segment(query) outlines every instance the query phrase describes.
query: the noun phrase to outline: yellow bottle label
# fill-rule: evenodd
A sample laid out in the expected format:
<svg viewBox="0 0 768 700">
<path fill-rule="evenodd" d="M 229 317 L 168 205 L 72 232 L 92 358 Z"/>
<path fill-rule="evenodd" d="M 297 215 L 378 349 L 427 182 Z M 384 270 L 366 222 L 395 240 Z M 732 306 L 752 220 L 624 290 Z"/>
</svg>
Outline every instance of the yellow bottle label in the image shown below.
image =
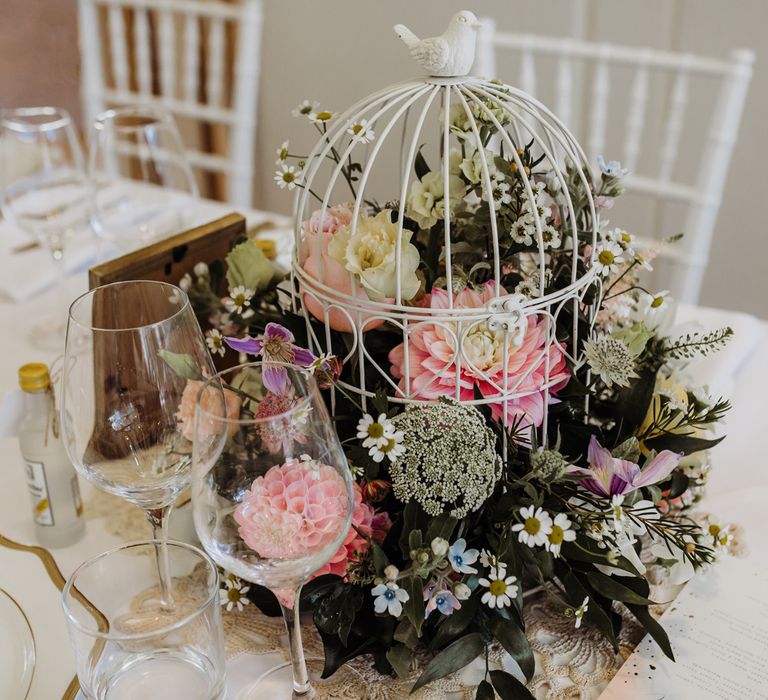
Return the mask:
<svg viewBox="0 0 768 700">
<path fill-rule="evenodd" d="M 49 494 L 44 465 L 42 462 L 34 462 L 29 460 L 25 460 L 27 483 L 32 500 L 34 519 L 37 524 L 45 526 L 52 526 L 55 524 L 52 510 L 50 506 Z"/>
</svg>

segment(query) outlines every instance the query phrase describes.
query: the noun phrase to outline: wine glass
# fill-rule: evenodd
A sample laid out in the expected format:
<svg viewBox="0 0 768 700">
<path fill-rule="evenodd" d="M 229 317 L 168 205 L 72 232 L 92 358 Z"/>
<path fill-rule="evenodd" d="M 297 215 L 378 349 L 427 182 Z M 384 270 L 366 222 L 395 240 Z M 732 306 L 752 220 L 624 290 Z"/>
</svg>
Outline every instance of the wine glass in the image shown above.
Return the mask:
<svg viewBox="0 0 768 700">
<path fill-rule="evenodd" d="M 76 659 L 79 684 L 86 697 L 95 700 L 183 698 L 187 700 L 220 700 L 224 694 L 224 649 L 219 596 L 219 578 L 216 566 L 202 550 L 180 542 L 168 542 L 169 568 L 173 577 L 177 603 L 172 611 L 165 609 L 157 589 L 157 579 L 152 557 L 156 542 L 127 543 L 81 564 L 63 588 L 62 602 Z"/>
<path fill-rule="evenodd" d="M 202 379 L 215 371 L 198 323 L 185 293 L 173 285 L 154 281 L 128 281 L 98 287 L 78 298 L 70 308 L 62 383 L 62 432 L 68 455 L 79 472 L 98 487 L 142 507 L 152 527 L 154 540 L 166 541 L 168 516 L 178 495 L 189 485 L 191 476 L 194 398 Z M 160 547 L 157 560 L 164 598 L 171 606 L 167 561 Z"/>
<path fill-rule="evenodd" d="M 304 583 L 337 552 L 350 527 L 353 508 L 352 476 L 340 442 L 313 377 L 305 368 L 289 365 L 261 362 L 245 364 L 220 373 L 205 382 L 198 393 L 193 451 L 192 503 L 195 527 L 203 547 L 219 565 L 243 579 L 267 587 L 275 593 L 281 605 L 290 645 L 294 698 L 310 699 L 315 695 L 308 676 L 301 639 L 298 607 L 300 590 Z"/>
<path fill-rule="evenodd" d="M 96 118 L 92 133 L 89 162 L 89 173 L 92 185 L 91 210 L 91 225 L 96 233 L 124 252 L 139 248 L 189 227 L 190 201 L 198 196 L 196 181 L 185 153 L 180 135 L 173 117 L 163 110 L 147 107 L 127 107 L 105 111 Z"/>
<path fill-rule="evenodd" d="M 3 111 L 0 117 L 0 151 L 2 155 L 2 178 L 3 186 L 0 190 L 0 202 L 3 214 L 9 221 L 49 250 L 53 259 L 59 284 L 56 297 L 63 305 L 69 301 L 61 290 L 64 274 L 63 258 L 67 240 L 88 222 L 88 188 L 84 157 L 72 120 L 66 111 L 52 107 L 30 107 Z M 60 349 L 65 327 L 66 309 L 61 307 L 53 318 L 46 319 L 32 327 L 31 338 L 35 343 L 44 347 Z"/>
</svg>

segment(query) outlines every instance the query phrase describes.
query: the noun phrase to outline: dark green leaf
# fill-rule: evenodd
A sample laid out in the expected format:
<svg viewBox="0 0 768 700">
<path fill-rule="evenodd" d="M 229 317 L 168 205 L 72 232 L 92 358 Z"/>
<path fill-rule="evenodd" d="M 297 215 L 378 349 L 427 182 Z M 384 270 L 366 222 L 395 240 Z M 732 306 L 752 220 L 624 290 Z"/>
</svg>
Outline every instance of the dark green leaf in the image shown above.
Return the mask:
<svg viewBox="0 0 768 700">
<path fill-rule="evenodd" d="M 426 543 L 428 546 L 434 538 L 440 537 L 449 541 L 458 521 L 448 513 L 443 513 L 432 519 L 427 530 Z"/>
<path fill-rule="evenodd" d="M 418 529 L 414 529 L 409 534 L 409 547 L 410 551 L 421 549 L 423 544 L 422 531 Z"/>
<path fill-rule="evenodd" d="M 492 685 L 486 680 L 482 680 L 478 686 L 475 697 L 475 700 L 495 700 L 495 694 Z"/>
<path fill-rule="evenodd" d="M 513 676 L 505 671 L 497 670 L 491 670 L 490 675 L 494 688 L 502 700 L 536 700 L 530 692 L 525 686 Z"/>
<path fill-rule="evenodd" d="M 423 598 L 423 585 L 421 579 L 417 576 L 410 576 L 402 581 L 402 587 L 409 595 L 409 599 L 403 605 L 407 617 L 410 621 L 417 635 L 420 635 L 421 630 L 424 620 L 424 614 L 425 608 Z"/>
<path fill-rule="evenodd" d="M 419 180 L 422 180 L 425 175 L 430 172 L 430 169 L 424 158 L 422 154 L 421 149 L 419 149 L 416 155 L 414 163 L 414 169 Z"/>
<path fill-rule="evenodd" d="M 515 621 L 494 617 L 490 625 L 491 631 L 496 639 L 519 666 L 524 675 L 529 679 L 533 677 L 535 669 L 534 657 L 529 643 L 523 631 Z"/>
<path fill-rule="evenodd" d="M 480 595 L 474 595 L 467 600 L 461 603 L 461 608 L 449 616 L 444 617 L 435 635 L 429 645 L 431 649 L 438 649 L 463 632 L 475 618 L 480 602 Z"/>
<path fill-rule="evenodd" d="M 647 447 L 658 451 L 669 450 L 676 452 L 681 452 L 688 455 L 704 450 L 710 449 L 720 443 L 724 438 L 724 436 L 716 439 L 707 439 L 686 435 L 669 433 L 645 441 Z"/>
<path fill-rule="evenodd" d="M 441 651 L 429 662 L 411 690 L 412 693 L 429 683 L 459 670 L 477 658 L 485 650 L 485 643 L 481 634 L 474 632 L 458 639 Z"/>
<path fill-rule="evenodd" d="M 609 616 L 583 586 L 577 577 L 570 571 L 564 578 L 564 583 L 570 601 L 573 606 L 577 607 L 581 605 L 586 597 L 591 597 L 585 617 L 587 621 L 597 627 L 600 631 L 612 645 L 614 650 L 618 652 L 619 648 L 614 628 Z"/>
<path fill-rule="evenodd" d="M 596 571 L 587 573 L 587 578 L 589 582 L 597 592 L 608 598 L 626 603 L 631 603 L 637 605 L 643 605 L 656 604 L 645 597 L 640 595 L 615 579 Z"/>
<path fill-rule="evenodd" d="M 400 679 L 405 679 L 409 676 L 412 653 L 408 648 L 402 645 L 396 645 L 389 648 L 386 653 L 386 657 Z"/>
<path fill-rule="evenodd" d="M 673 652 L 668 636 L 662 626 L 651 615 L 647 607 L 628 604 L 626 606 L 638 620 L 657 643 L 667 657 L 673 661 L 675 660 Z"/>
<path fill-rule="evenodd" d="M 402 643 L 408 648 L 413 650 L 418 646 L 419 638 L 410 621 L 406 619 L 399 622 L 394 633 L 394 639 Z"/>
<path fill-rule="evenodd" d="M 383 576 L 383 572 L 388 564 L 388 560 L 386 554 L 378 543 L 374 541 L 372 544 L 372 557 L 375 570 L 378 576 Z"/>
<path fill-rule="evenodd" d="M 673 473 L 668 497 L 672 499 L 679 497 L 688 489 L 690 481 L 689 477 L 682 471 L 678 469 Z"/>
</svg>

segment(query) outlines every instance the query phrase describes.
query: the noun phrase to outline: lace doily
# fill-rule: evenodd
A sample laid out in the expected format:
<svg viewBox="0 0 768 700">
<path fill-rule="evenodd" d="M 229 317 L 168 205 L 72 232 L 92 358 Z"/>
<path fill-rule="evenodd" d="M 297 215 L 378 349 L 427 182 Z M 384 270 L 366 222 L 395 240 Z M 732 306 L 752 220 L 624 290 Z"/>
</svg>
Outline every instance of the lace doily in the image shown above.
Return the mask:
<svg viewBox="0 0 768 700">
<path fill-rule="evenodd" d="M 564 615 L 562 607 L 542 593 L 527 598 L 525 609 L 526 634 L 534 652 L 537 673 L 527 686 L 538 700 L 595 700 L 646 633 L 622 604 L 615 603 L 615 610 L 624 617 L 617 654 L 599 631 L 586 624 L 575 630 L 573 618 Z M 371 656 L 360 656 L 347 663 L 329 679 L 313 681 L 320 700 L 393 700 L 410 697 L 416 700 L 472 700 L 485 669 L 484 660 L 478 659 L 460 672 L 434 682 L 410 696 L 410 690 L 421 671 L 415 669 L 410 678 L 402 679 L 381 675 L 373 668 Z M 290 661 L 283 619 L 266 617 L 252 603 L 242 610 L 222 611 L 226 658 L 231 661 L 242 655 L 274 655 Z M 149 536 L 149 526 L 138 508 L 116 497 L 99 493 L 86 503 L 86 518 L 104 518 L 105 529 L 123 539 L 141 539 Z M 651 585 L 651 598 L 666 603 L 650 607 L 654 616 L 659 617 L 681 588 L 669 585 L 664 567 L 648 566 L 647 578 Z M 308 659 L 323 659 L 322 642 L 310 620 L 302 626 L 305 654 Z M 491 667 L 514 672 L 517 666 L 499 646 L 493 645 L 488 653 Z M 744 549 L 740 528 L 734 528 L 733 554 L 743 555 Z"/>
</svg>

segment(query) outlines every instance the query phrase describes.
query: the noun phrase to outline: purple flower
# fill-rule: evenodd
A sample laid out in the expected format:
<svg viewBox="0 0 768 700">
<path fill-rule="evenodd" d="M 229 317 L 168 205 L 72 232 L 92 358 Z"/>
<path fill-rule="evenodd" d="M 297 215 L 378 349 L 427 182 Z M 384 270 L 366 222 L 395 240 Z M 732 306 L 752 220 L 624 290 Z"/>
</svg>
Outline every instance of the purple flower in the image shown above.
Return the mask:
<svg viewBox="0 0 768 700">
<path fill-rule="evenodd" d="M 589 468 L 573 466 L 568 467 L 567 473 L 584 476 L 579 485 L 599 496 L 610 496 L 627 494 L 641 487 L 651 485 L 664 480 L 677 466 L 682 456 L 667 449 L 661 452 L 641 469 L 638 464 L 613 457 L 610 451 L 600 445 L 593 435 L 589 443 L 588 454 Z"/>
<path fill-rule="evenodd" d="M 225 338 L 225 343 L 237 351 L 260 357 L 266 362 L 274 362 L 305 367 L 309 367 L 316 358 L 309 350 L 294 345 L 294 336 L 288 329 L 276 323 L 268 323 L 263 334 L 260 338 L 247 337 L 242 339 Z M 263 371 L 263 380 L 265 388 L 276 394 L 285 394 L 289 387 L 289 382 L 286 368 L 266 366 Z"/>
<path fill-rule="evenodd" d="M 432 581 L 424 590 L 424 600 L 428 601 L 425 610 L 425 620 L 436 608 L 442 615 L 449 615 L 460 608 L 461 604 L 451 591 L 444 588 L 437 589 L 437 585 Z"/>
</svg>

